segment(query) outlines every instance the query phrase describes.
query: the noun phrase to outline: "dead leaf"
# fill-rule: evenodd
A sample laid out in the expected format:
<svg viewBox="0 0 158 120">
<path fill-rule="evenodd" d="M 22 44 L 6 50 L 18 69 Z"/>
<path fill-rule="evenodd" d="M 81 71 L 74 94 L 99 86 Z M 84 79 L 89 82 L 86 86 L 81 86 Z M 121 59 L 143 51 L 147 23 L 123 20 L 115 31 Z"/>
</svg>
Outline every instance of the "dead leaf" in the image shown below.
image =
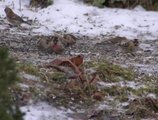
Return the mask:
<svg viewBox="0 0 158 120">
<path fill-rule="evenodd" d="M 83 55 L 78 55 L 75 57 L 70 58 L 70 61 L 76 65 L 78 68 L 82 63 L 83 65 Z"/>
<path fill-rule="evenodd" d="M 82 73 L 82 69 L 79 68 L 79 67 L 83 62 L 83 56 L 81 55 L 79 55 L 74 57 L 68 58 L 56 59 L 51 62 L 49 63 L 51 64 L 46 65 L 46 67 L 50 67 L 55 68 L 55 69 L 65 73 L 67 73 L 67 70 L 63 69 L 64 68 L 60 66 L 71 67 L 73 69 L 76 74 L 77 75 L 73 75 L 73 77 L 71 75 L 71 78 L 76 78 L 80 78 L 81 81 L 83 81 L 83 78 L 81 74 Z"/>
</svg>

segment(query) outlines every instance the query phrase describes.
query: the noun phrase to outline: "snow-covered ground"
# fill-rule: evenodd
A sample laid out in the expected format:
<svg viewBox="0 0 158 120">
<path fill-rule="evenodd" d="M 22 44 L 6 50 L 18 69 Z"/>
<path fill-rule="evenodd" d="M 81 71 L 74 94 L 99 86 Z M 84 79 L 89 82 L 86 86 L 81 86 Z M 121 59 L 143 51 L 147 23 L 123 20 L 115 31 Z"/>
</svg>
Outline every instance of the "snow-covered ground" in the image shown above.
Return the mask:
<svg viewBox="0 0 158 120">
<path fill-rule="evenodd" d="M 32 29 L 32 32 L 43 34 L 53 34 L 54 31 L 61 31 L 65 30 L 70 33 L 72 33 L 93 36 L 105 35 L 124 36 L 130 38 L 146 39 L 154 40 L 158 38 L 158 12 L 152 12 L 146 11 L 140 7 L 138 7 L 133 10 L 116 9 L 106 8 L 101 9 L 96 7 L 86 5 L 81 2 L 77 2 L 77 0 L 54 0 L 54 4 L 44 9 L 37 9 L 28 7 L 29 3 L 29 0 L 21 0 L 22 5 L 22 9 L 20 12 L 19 0 L 2 0 L 0 3 L 0 17 L 5 18 L 5 13 L 4 10 L 5 6 L 10 6 L 19 16 L 27 17 L 36 22 L 31 26 L 40 26 Z M 67 120 L 66 114 L 63 110 L 59 110 L 44 103 L 40 103 L 35 105 L 27 106 L 21 108 L 24 113 L 26 111 L 25 120 Z M 7 22 L 6 18 L 5 21 Z"/>
<path fill-rule="evenodd" d="M 25 120 L 72 120 L 72 119 L 67 117 L 66 115 L 67 113 L 71 113 L 73 112 L 69 110 L 69 111 L 60 110 L 52 107 L 50 106 L 46 103 L 38 103 L 38 104 L 22 107 L 21 108 L 22 112 L 26 113 L 26 115 L 24 117 Z"/>
<path fill-rule="evenodd" d="M 66 30 L 71 33 L 77 33 L 87 35 L 101 35 L 99 34 L 106 35 L 116 35 L 125 36 L 129 38 L 150 39 L 154 39 L 158 37 L 158 21 L 158 13 L 156 12 L 146 11 L 139 6 L 133 10 L 116 9 L 106 8 L 101 9 L 96 7 L 86 5 L 81 2 L 75 2 L 78 0 L 54 0 L 54 4 L 44 9 L 42 9 L 28 8 L 29 0 L 21 0 L 22 2 L 22 11 L 19 11 L 20 6 L 19 5 L 19 0 L 13 1 L 15 0 L 5 0 L 5 2 L 0 2 L 0 12 L 1 10 L 0 16 L 4 18 L 5 16 L 4 9 L 6 5 L 12 8 L 18 14 L 22 16 L 27 17 L 32 20 L 36 20 L 41 24 L 39 28 L 37 28 L 33 29 L 33 32 L 38 32 L 44 34 L 52 34 L 54 30 L 55 31 Z"/>
</svg>

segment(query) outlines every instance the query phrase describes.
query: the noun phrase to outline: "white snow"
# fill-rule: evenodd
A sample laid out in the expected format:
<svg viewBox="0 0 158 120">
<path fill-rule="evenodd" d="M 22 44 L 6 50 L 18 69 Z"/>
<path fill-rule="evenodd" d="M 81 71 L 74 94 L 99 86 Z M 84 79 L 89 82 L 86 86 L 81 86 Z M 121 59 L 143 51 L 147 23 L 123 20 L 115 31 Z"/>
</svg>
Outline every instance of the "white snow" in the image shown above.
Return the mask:
<svg viewBox="0 0 158 120">
<path fill-rule="evenodd" d="M 5 0 L 5 2 L 0 2 L 0 12 L 1 10 L 0 16 L 5 17 L 4 9 L 6 5 L 10 6 L 18 15 L 24 16 L 30 18 L 28 19 L 36 20 L 40 23 L 39 28 L 35 28 L 31 31 L 43 34 L 53 34 L 54 31 L 65 30 L 66 30 L 71 33 L 76 33 L 87 35 L 109 35 L 111 34 L 117 36 L 115 35 L 125 36 L 129 38 L 150 39 L 156 39 L 158 36 L 158 13 L 156 12 L 146 11 L 141 7 L 139 6 L 133 10 L 116 9 L 106 8 L 99 8 L 91 6 L 86 5 L 81 2 L 75 2 L 78 0 L 54 0 L 54 4 L 44 9 L 39 9 L 36 12 L 34 8 L 28 8 L 29 0 L 21 0 L 22 2 L 22 11 L 19 11 L 19 0 Z M 84 15 L 87 14 L 89 15 Z"/>
<path fill-rule="evenodd" d="M 44 103 L 38 103 L 34 105 L 27 106 L 21 107 L 22 112 L 24 112 L 27 114 L 24 117 L 25 120 L 72 120 L 72 119 L 67 117 L 66 114 L 68 113 L 72 113 L 72 111 L 71 110 L 67 111 L 58 109 L 49 105 L 48 104 L 43 102 Z"/>
<path fill-rule="evenodd" d="M 67 30 L 67 32 L 78 34 L 93 36 L 96 35 L 113 35 L 126 36 L 127 38 L 150 39 L 150 40 L 158 38 L 158 12 L 145 11 L 142 7 L 138 7 L 133 10 L 122 9 L 100 8 L 95 7 L 86 5 L 81 2 L 75 2 L 78 0 L 54 0 L 54 4 L 44 9 L 37 9 L 28 7 L 29 3 L 29 0 L 21 0 L 22 5 L 21 6 L 22 10 L 19 10 L 20 8 L 19 0 L 2 0 L 0 3 L 0 17 L 6 21 L 4 9 L 6 5 L 7 6 L 11 7 L 15 13 L 23 17 L 27 17 L 36 22 L 29 27 L 33 27 L 32 32 L 43 34 L 53 34 L 54 31 Z M 26 113 L 25 120 L 71 120 L 66 115 L 67 111 L 60 110 L 56 108 L 52 107 L 45 103 L 39 103 L 35 105 L 25 106 L 20 109 Z M 126 83 L 127 87 L 128 86 L 135 88 L 136 83 Z M 35 80 L 37 79 L 33 76 L 24 75 L 30 78 Z M 106 82 L 106 86 L 111 86 L 115 84 L 107 84 Z M 105 85 L 105 83 L 100 83 L 100 85 Z M 2 26 L 0 29 L 4 29 Z M 120 83 L 119 85 L 125 85 Z"/>
<path fill-rule="evenodd" d="M 100 81 L 102 82 L 99 82 L 96 84 L 100 85 L 98 86 L 102 88 L 109 87 L 109 88 L 115 86 L 125 87 L 129 87 L 135 89 L 143 88 L 146 86 L 141 84 L 142 83 L 131 81 L 127 81 L 115 82 L 111 83 L 105 82 Z"/>
<path fill-rule="evenodd" d="M 39 77 L 33 75 L 27 74 L 23 72 L 20 73 L 21 77 L 22 77 L 28 80 L 31 80 L 36 81 L 40 79 Z"/>
</svg>

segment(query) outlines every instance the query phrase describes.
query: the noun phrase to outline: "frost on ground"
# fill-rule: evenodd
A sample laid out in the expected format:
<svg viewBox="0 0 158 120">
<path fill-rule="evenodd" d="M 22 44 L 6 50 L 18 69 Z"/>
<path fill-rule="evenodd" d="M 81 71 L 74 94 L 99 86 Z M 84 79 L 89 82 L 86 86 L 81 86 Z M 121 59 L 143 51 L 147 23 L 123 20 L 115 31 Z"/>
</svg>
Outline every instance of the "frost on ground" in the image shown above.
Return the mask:
<svg viewBox="0 0 158 120">
<path fill-rule="evenodd" d="M 56 32 L 60 31 L 68 33 L 72 33 L 80 38 L 77 42 L 76 46 L 65 51 L 66 56 L 69 53 L 74 54 L 78 54 L 82 53 L 86 56 L 85 59 L 88 60 L 94 59 L 105 58 L 109 61 L 119 64 L 123 66 L 134 66 L 143 73 L 150 73 L 150 75 L 158 75 L 157 71 L 158 67 L 157 62 L 158 40 L 157 42 L 158 34 L 158 13 L 156 12 L 146 11 L 139 6 L 133 10 L 121 9 L 102 8 L 102 9 L 95 7 L 86 5 L 83 3 L 76 0 L 54 0 L 54 4 L 44 9 L 28 8 L 29 0 L 22 0 L 22 10 L 19 10 L 19 0 L 6 0 L 4 1 L 0 1 L 0 33 L 4 32 L 4 36 L 2 33 L 0 43 L 8 46 L 11 50 L 11 54 L 20 61 L 30 62 L 34 64 L 40 64 L 48 60 L 56 58 L 57 56 L 53 54 L 51 55 L 40 52 L 37 48 L 37 41 L 34 35 L 52 35 Z M 57 109 L 54 107 L 52 107 L 45 103 L 38 103 L 36 104 L 30 105 L 22 107 L 22 111 L 26 112 L 25 120 L 52 120 L 56 119 L 61 120 L 71 119 L 67 117 L 67 110 L 66 112 L 61 109 Z M 124 89 L 128 88 L 129 90 L 133 90 L 136 94 L 140 94 L 145 88 L 145 92 L 147 91 L 146 84 L 149 88 L 153 88 L 148 84 L 148 81 L 145 81 L 145 85 L 140 83 L 143 81 L 121 82 L 114 83 L 107 81 L 109 82 L 101 82 L 97 84 L 103 88 L 107 88 L 112 95 L 114 91 L 108 88 L 114 87 L 114 89 L 118 90 L 119 96 L 122 100 L 126 100 L 126 97 L 122 96 Z M 117 46 L 106 43 L 106 40 L 115 36 L 119 36 L 126 37 L 130 39 L 138 38 L 140 42 L 140 49 L 136 52 L 135 56 L 131 56 L 127 54 L 122 52 Z M 10 7 L 19 15 L 24 17 L 24 19 L 28 19 L 33 20 L 32 26 L 22 25 L 21 29 L 15 28 L 10 28 L 7 21 L 5 17 L 4 9 L 6 5 Z M 34 76 L 30 76 L 29 74 L 22 73 L 24 79 L 29 79 L 29 80 L 20 85 L 26 89 L 29 89 L 31 85 L 31 87 L 42 89 L 42 91 L 44 86 L 36 87 L 39 77 Z M 109 109 L 109 106 L 107 107 L 107 101 L 111 101 L 112 106 L 118 107 L 123 106 L 127 107 L 128 103 L 121 104 L 115 105 L 119 102 L 113 100 L 115 99 L 107 94 L 107 100 L 100 106 L 104 105 Z M 157 98 L 157 95 L 153 94 L 144 93 L 143 96 L 156 96 L 153 98 Z M 130 93 L 126 92 L 128 94 L 132 96 L 132 98 L 137 98 Z M 156 85 L 154 79 L 152 85 Z M 149 100 L 150 103 L 155 102 L 150 100 Z M 118 116 L 114 112 L 114 116 Z M 134 90 L 139 89 L 139 92 Z M 83 37 L 84 35 L 89 37 Z M 31 82 L 30 79 L 33 79 Z"/>
</svg>

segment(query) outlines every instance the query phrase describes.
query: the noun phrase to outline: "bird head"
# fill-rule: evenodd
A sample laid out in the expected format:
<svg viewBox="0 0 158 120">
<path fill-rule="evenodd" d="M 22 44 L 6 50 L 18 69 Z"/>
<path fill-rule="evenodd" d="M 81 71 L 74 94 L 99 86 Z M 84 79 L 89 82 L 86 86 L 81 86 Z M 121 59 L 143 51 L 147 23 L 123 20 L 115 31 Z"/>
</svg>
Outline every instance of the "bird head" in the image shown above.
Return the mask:
<svg viewBox="0 0 158 120">
<path fill-rule="evenodd" d="M 53 40 L 54 45 L 57 45 L 58 41 L 58 37 L 56 35 L 55 37 L 54 35 Z"/>
<path fill-rule="evenodd" d="M 133 43 L 134 43 L 135 46 L 138 46 L 139 42 L 138 39 L 134 39 Z"/>
<path fill-rule="evenodd" d="M 7 16 L 13 14 L 14 14 L 14 13 L 11 8 L 7 7 L 6 6 L 4 10 Z"/>
</svg>

